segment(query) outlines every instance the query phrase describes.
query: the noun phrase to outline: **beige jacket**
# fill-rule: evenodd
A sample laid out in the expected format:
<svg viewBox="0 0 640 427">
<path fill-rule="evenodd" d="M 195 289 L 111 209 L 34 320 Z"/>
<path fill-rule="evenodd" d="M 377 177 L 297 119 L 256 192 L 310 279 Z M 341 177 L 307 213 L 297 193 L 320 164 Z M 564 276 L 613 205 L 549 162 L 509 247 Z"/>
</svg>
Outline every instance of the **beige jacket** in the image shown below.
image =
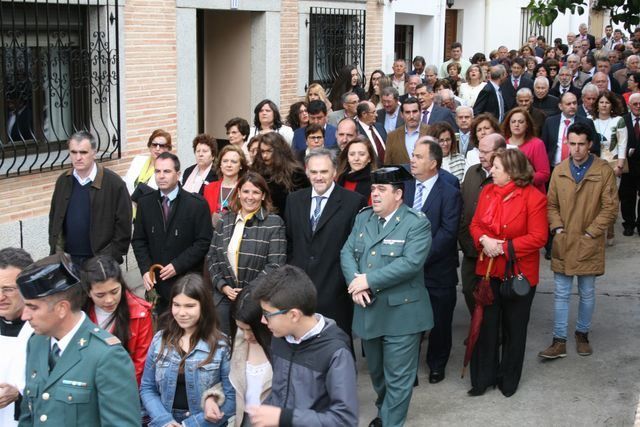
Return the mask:
<svg viewBox="0 0 640 427">
<path fill-rule="evenodd" d="M 230 381 L 236 391 L 236 407 L 235 426 L 241 426 L 246 408 L 245 407 L 246 379 L 246 362 L 248 354 L 248 343 L 244 338 L 242 331 L 238 330 L 235 336 L 229 376 Z M 270 393 L 273 373 L 271 367 L 264 379 L 260 398 L 262 403 Z"/>
<path fill-rule="evenodd" d="M 554 236 L 552 251 L 551 269 L 555 272 L 567 275 L 603 275 L 605 268 L 605 245 L 607 228 L 616 221 L 619 202 L 615 176 L 608 162 L 594 156 L 593 163 L 587 171 L 585 176 L 577 185 L 571 173 L 568 159 L 559 164 L 553 171 L 547 196 L 549 225 L 552 231 L 563 227 L 563 232 Z"/>
</svg>

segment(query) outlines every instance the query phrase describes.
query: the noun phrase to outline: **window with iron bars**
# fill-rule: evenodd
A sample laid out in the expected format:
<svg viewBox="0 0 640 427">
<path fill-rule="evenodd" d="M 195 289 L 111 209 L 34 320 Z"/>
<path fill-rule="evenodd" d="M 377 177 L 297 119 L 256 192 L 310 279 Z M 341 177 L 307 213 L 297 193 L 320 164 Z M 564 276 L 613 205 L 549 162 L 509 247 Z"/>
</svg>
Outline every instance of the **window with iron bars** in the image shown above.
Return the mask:
<svg viewBox="0 0 640 427">
<path fill-rule="evenodd" d="M 327 91 L 331 88 L 342 68 L 347 65 L 354 65 L 358 70 L 361 80 L 365 69 L 365 25 L 366 11 L 360 10 L 311 7 L 310 16 L 307 22 L 309 30 L 309 82 L 319 82 Z"/>
<path fill-rule="evenodd" d="M 0 175 L 5 177 L 63 168 L 70 165 L 67 144 L 68 136 L 79 130 L 88 130 L 96 136 L 98 143 L 97 161 L 103 161 L 121 157 L 118 37 L 118 2 L 111 0 L 88 0 L 85 4 L 65 2 L 27 3 L 21 0 L 0 0 L 0 113 L 3 119 L 0 123 Z"/>
</svg>

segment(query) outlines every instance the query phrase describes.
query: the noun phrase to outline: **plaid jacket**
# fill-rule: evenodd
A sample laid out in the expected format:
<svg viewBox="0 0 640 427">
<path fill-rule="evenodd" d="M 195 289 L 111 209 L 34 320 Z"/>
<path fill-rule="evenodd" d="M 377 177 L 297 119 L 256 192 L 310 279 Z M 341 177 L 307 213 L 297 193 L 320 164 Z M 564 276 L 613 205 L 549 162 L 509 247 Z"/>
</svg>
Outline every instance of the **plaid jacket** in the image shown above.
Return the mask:
<svg viewBox="0 0 640 427">
<path fill-rule="evenodd" d="M 246 224 L 240 246 L 238 261 L 238 278 L 235 274 L 228 260 L 227 249 L 233 233 L 237 214 L 231 211 L 224 213 L 216 226 L 210 248 L 206 258 L 207 265 L 214 291 L 214 304 L 219 304 L 222 299 L 227 297 L 220 291 L 224 285 L 241 288 L 248 284 L 260 274 L 265 274 L 286 263 L 286 239 L 284 222 L 280 217 L 274 214 L 269 214 L 261 208 Z"/>
</svg>

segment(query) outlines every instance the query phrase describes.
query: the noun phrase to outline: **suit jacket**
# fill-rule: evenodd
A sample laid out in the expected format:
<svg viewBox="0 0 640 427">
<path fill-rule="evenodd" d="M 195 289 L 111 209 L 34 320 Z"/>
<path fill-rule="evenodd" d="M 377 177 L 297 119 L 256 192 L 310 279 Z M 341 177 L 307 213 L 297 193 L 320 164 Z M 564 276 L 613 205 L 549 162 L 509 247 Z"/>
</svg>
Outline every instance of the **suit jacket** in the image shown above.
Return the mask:
<svg viewBox="0 0 640 427">
<path fill-rule="evenodd" d="M 306 144 L 305 135 L 305 128 L 299 128 L 294 131 L 292 145 L 292 149 L 297 152 L 304 152 L 307 148 Z M 337 145 L 336 136 L 336 127 L 332 125 L 327 123 L 325 130 L 324 141 L 324 145 L 327 149 L 333 147 Z"/>
<path fill-rule="evenodd" d="M 558 106 L 559 102 L 559 99 L 553 95 L 547 94 L 544 98 L 540 99 L 534 96 L 532 104 L 533 107 L 542 110 L 548 118 L 549 117 L 554 115 L 561 114 Z"/>
<path fill-rule="evenodd" d="M 577 88 L 581 90 L 584 85 L 586 81 L 590 79 L 591 75 L 582 71 L 578 71 L 577 75 L 574 74 L 573 78 L 572 76 L 572 84 Z"/>
<path fill-rule="evenodd" d="M 560 85 L 558 81 L 549 91 L 549 94 L 558 98 L 559 99 L 561 95 L 560 90 Z M 580 98 L 581 100 L 581 90 L 576 87 L 575 87 L 572 82 L 569 87 L 568 91 L 574 94 L 579 102 Z"/>
<path fill-rule="evenodd" d="M 142 196 L 139 200 L 133 235 L 131 244 L 142 276 L 148 271 L 150 266 L 157 263 L 164 266 L 170 263 L 174 266 L 177 275 L 165 281 L 156 276 L 157 282 L 156 288 L 159 294 L 168 301 L 170 287 L 179 276 L 189 272 L 201 273 L 204 259 L 212 239 L 212 223 L 208 204 L 201 196 L 187 192 L 180 188 L 178 195 L 171 205 L 169 217 L 166 225 L 163 216 L 159 191 Z"/>
<path fill-rule="evenodd" d="M 204 190 L 205 186 L 212 182 L 216 181 L 218 179 L 216 173 L 215 167 L 213 165 L 201 186 L 198 192 L 201 196 L 204 194 Z M 195 164 L 185 169 L 183 173 L 181 182 L 184 184 L 193 171 L 197 165 Z"/>
<path fill-rule="evenodd" d="M 500 87 L 502 92 L 503 98 L 505 105 L 505 111 L 508 111 L 516 106 L 516 90 L 513 86 L 511 76 L 509 76 L 502 84 Z M 518 88 L 519 89 L 524 87 L 529 88 L 533 93 L 533 81 L 526 76 L 524 75 L 519 77 Z"/>
<path fill-rule="evenodd" d="M 327 123 L 337 128 L 338 123 L 345 117 L 345 111 L 344 109 L 341 109 L 333 111 L 327 115 Z"/>
<path fill-rule="evenodd" d="M 629 165 L 629 169 L 630 173 L 634 176 L 640 176 L 640 140 L 637 139 L 634 130 L 634 123 L 632 119 L 631 113 L 627 113 L 623 115 L 625 122 L 627 130 L 628 135 L 627 148 L 627 160 Z M 629 154 L 629 149 L 635 149 L 631 157 Z"/>
<path fill-rule="evenodd" d="M 428 126 L 437 122 L 446 122 L 450 124 L 454 129 L 455 132 L 459 129 L 455 120 L 455 117 L 452 111 L 446 108 L 433 104 L 431 111 L 428 118 L 427 122 Z"/>
<path fill-rule="evenodd" d="M 382 142 L 386 143 L 387 137 L 387 133 L 385 129 L 384 130 L 384 125 L 377 122 L 373 124 L 373 125 L 378 132 L 382 138 Z M 360 121 L 357 121 L 357 123 L 358 133 L 363 136 L 369 140 L 369 139 Z M 373 145 L 374 142 L 370 140 L 370 141 Z"/>
<path fill-rule="evenodd" d="M 27 345 L 26 380 L 21 407 L 20 426 L 30 426 L 43 423 L 54 426 L 100 426 L 113 425 L 134 427 L 140 425 L 140 402 L 134 368 L 131 358 L 118 339 L 98 327 L 86 317 L 58 360 L 53 370 L 49 371 L 48 360 L 50 349 L 50 338 L 44 335 L 32 335 Z"/>
<path fill-rule="evenodd" d="M 479 93 L 475 103 L 473 107 L 474 117 L 482 113 L 490 113 L 494 115 L 497 120 L 498 120 L 500 116 L 499 105 L 495 89 L 492 83 L 488 82 Z M 507 111 L 507 107 L 505 102 L 504 110 Z M 504 101 L 504 95 L 503 98 Z"/>
<path fill-rule="evenodd" d="M 386 118 L 386 112 L 384 109 L 381 109 L 377 110 L 377 117 L 376 122 L 380 124 L 384 127 L 385 122 Z M 402 115 L 400 111 L 400 107 L 398 107 L 398 115 L 397 115 L 395 127 L 396 129 L 400 127 L 404 126 L 405 123 Z"/>
<path fill-rule="evenodd" d="M 435 183 L 423 205 L 421 211 L 425 214 L 431 225 L 432 245 L 424 267 L 424 278 L 426 287 L 455 287 L 457 283 L 457 274 L 458 258 L 457 239 L 462 206 L 461 195 L 459 190 L 449 184 L 439 177 Z M 411 208 L 414 202 L 416 179 L 405 182 L 404 203 Z"/>
<path fill-rule="evenodd" d="M 385 164 L 388 165 L 395 164 L 393 165 L 409 163 L 411 153 L 408 153 L 405 145 L 405 135 L 406 127 L 402 127 L 388 134 L 386 143 L 385 160 Z M 428 126 L 420 123 L 419 134 L 420 137 L 426 135 L 428 130 Z"/>
<path fill-rule="evenodd" d="M 340 268 L 340 252 L 351 231 L 357 213 L 368 203 L 362 195 L 345 189 L 335 184 L 330 196 L 326 202 L 315 231 L 311 231 L 310 214 L 312 208 L 311 187 L 289 194 L 284 215 L 286 227 L 287 245 L 287 263 L 301 268 L 309 275 L 317 290 L 317 312 L 335 320 L 339 327 L 350 334 L 353 311 L 353 302 L 347 291 L 347 285 L 354 277 L 345 279 Z"/>
<path fill-rule="evenodd" d="M 558 114 L 547 118 L 543 127 L 541 138 L 544 141 L 549 159 L 549 163 L 552 169 L 553 168 L 557 149 L 558 135 L 560 127 L 560 123 L 562 115 Z M 574 118 L 574 123 L 582 123 L 588 126 L 592 131 L 592 139 L 593 143 L 591 152 L 599 156 L 600 154 L 600 145 L 599 138 L 592 120 L 576 115 Z"/>
<path fill-rule="evenodd" d="M 424 264 L 431 247 L 430 223 L 424 214 L 401 204 L 387 225 L 379 232 L 379 218 L 370 207 L 364 209 L 357 215 L 354 226 L 341 252 L 341 266 L 345 278 L 352 278 L 357 273 L 367 275 L 367 280 L 373 299 L 372 303 L 364 308 L 355 304 L 353 323 L 353 332 L 363 339 L 371 339 L 389 335 L 395 336 L 413 334 L 428 330 L 433 327 L 433 315 L 429 298 L 424 283 Z"/>
</svg>

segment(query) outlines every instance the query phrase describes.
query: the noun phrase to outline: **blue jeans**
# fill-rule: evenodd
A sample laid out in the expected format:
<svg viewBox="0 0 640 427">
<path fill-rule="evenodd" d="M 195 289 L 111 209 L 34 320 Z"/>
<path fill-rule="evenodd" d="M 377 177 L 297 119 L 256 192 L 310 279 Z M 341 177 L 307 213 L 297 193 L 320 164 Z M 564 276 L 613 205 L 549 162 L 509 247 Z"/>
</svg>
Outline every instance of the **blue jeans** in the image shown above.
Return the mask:
<svg viewBox="0 0 640 427">
<path fill-rule="evenodd" d="M 558 273 L 554 273 L 555 291 L 555 306 L 554 337 L 563 339 L 567 338 L 569 303 L 572 285 L 574 276 L 569 276 Z M 576 323 L 576 331 L 586 333 L 588 333 L 590 328 L 595 305 L 595 276 L 590 275 L 584 276 L 577 276 L 579 299 L 578 315 Z"/>
</svg>

